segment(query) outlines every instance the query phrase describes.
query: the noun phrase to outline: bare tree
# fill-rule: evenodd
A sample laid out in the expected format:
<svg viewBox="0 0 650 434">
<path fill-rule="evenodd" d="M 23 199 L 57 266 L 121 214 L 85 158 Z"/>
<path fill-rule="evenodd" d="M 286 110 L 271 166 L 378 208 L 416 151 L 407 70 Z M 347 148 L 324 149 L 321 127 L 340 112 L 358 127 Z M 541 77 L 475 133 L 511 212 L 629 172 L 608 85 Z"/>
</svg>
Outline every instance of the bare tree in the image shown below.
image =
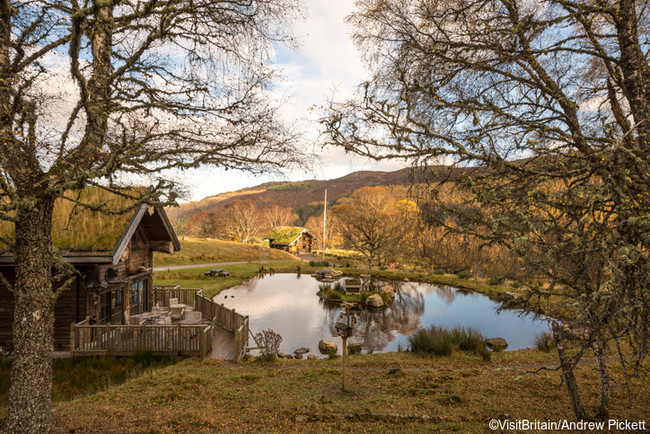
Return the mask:
<svg viewBox="0 0 650 434">
<path fill-rule="evenodd" d="M 299 216 L 295 215 L 290 208 L 284 208 L 277 205 L 272 205 L 263 210 L 263 216 L 267 227 L 270 229 L 281 226 L 291 226 Z"/>
<path fill-rule="evenodd" d="M 398 209 L 394 198 L 383 187 L 365 187 L 356 191 L 348 198 L 341 200 L 339 204 L 332 207 L 332 213 L 337 221 L 337 226 L 343 239 L 345 246 L 361 253 L 367 258 L 369 270 L 372 270 L 372 266 L 375 261 L 381 261 L 396 253 L 402 239 L 403 227 L 400 222 Z"/>
<path fill-rule="evenodd" d="M 292 43 L 287 30 L 299 11 L 297 3 L 289 0 L 204 0 L 37 1 L 0 0 L 0 218 L 15 226 L 15 236 L 3 239 L 14 256 L 17 276 L 12 289 L 15 300 L 14 340 L 15 348 L 8 415 L 6 432 L 44 432 L 49 429 L 51 409 L 53 307 L 59 293 L 66 288 L 67 273 L 50 239 L 53 202 L 67 191 L 93 184 L 108 188 L 122 180 L 144 175 L 159 179 L 161 171 L 168 168 L 189 168 L 204 164 L 255 171 L 282 167 L 298 157 L 293 138 L 279 122 L 267 88 L 274 73 L 266 60 L 270 43 Z M 158 179 L 153 190 L 136 200 L 165 203 L 174 200 L 170 180 Z"/>
<path fill-rule="evenodd" d="M 358 97 L 341 104 L 333 103 L 324 121 L 330 143 L 372 158 L 406 157 L 424 166 L 440 163 L 451 163 L 454 168 L 432 170 L 435 184 L 450 182 L 461 192 L 459 202 L 445 201 L 439 185 L 432 185 L 425 202 L 435 209 L 429 223 L 446 228 L 449 233 L 472 235 L 486 243 L 504 245 L 552 283 L 543 294 L 531 287 L 526 297 L 530 308 L 543 313 L 542 299 L 551 295 L 563 298 L 576 314 L 563 320 L 587 330 L 588 337 L 574 356 L 563 350 L 561 333 L 555 333 L 564 379 L 577 418 L 587 417 L 572 370 L 586 350 L 594 350 L 600 376 L 600 404 L 595 417 L 606 420 L 609 410 L 609 376 L 602 349 L 607 340 L 631 342 L 632 354 L 620 357 L 625 373 L 642 368 L 650 337 L 650 261 L 650 70 L 649 63 L 650 5 L 647 1 L 497 0 L 386 0 L 379 2 L 360 1 L 349 21 L 355 28 L 355 38 L 375 73 L 360 89 Z"/>
<path fill-rule="evenodd" d="M 189 220 L 186 225 L 188 232 L 192 235 L 201 238 L 215 237 L 218 232 L 217 224 L 217 220 L 214 213 L 202 212 L 192 216 Z"/>
<path fill-rule="evenodd" d="M 245 202 L 239 200 L 235 200 L 228 204 L 223 210 L 220 221 L 220 225 L 223 232 L 226 237 L 232 240 L 248 244 L 254 237 L 258 236 L 261 230 L 261 221 L 257 207 L 253 202 L 249 201 Z"/>
</svg>

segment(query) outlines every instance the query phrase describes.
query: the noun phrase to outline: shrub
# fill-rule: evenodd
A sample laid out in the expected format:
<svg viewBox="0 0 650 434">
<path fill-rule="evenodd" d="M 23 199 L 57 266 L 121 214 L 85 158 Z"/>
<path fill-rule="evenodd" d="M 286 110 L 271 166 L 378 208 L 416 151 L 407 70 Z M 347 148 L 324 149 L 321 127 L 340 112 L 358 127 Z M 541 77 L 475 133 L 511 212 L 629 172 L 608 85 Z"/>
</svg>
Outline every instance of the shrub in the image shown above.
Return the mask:
<svg viewBox="0 0 650 434">
<path fill-rule="evenodd" d="M 485 360 L 489 360 L 490 356 L 483 336 L 476 328 L 457 326 L 452 329 L 448 329 L 434 325 L 427 329 L 421 329 L 411 335 L 408 339 L 411 346 L 411 351 L 416 353 L 442 356 L 451 354 L 454 348 L 464 351 L 468 351 L 479 355 Z"/>
<path fill-rule="evenodd" d="M 492 286 L 501 284 L 504 280 L 504 278 L 500 277 L 493 277 L 489 279 L 488 284 Z"/>
<path fill-rule="evenodd" d="M 329 299 L 337 300 L 341 300 L 345 294 L 345 290 L 343 286 L 340 282 L 336 282 L 332 288 L 331 284 L 327 283 L 319 285 L 319 290 L 317 294 L 322 298 Z"/>
<path fill-rule="evenodd" d="M 543 331 L 538 333 L 534 336 L 534 343 L 538 350 L 545 352 L 551 352 L 555 347 L 555 341 L 551 333 L 547 331 Z"/>
<path fill-rule="evenodd" d="M 469 327 L 456 326 L 451 330 L 452 340 L 459 349 L 465 351 L 469 351 L 478 354 L 480 349 L 485 348 L 485 339 L 481 333 L 476 329 Z"/>
<path fill-rule="evenodd" d="M 491 350 L 490 352 L 486 345 L 483 345 L 478 351 L 478 353 L 484 361 L 490 361 L 491 357 Z"/>
<path fill-rule="evenodd" d="M 345 288 L 343 284 L 339 281 L 336 281 L 333 288 L 336 292 L 343 294 L 345 294 Z"/>
<path fill-rule="evenodd" d="M 517 289 L 515 288 L 520 288 L 522 286 L 521 282 L 517 281 L 515 281 L 510 284 L 511 287 Z"/>
<path fill-rule="evenodd" d="M 268 359 L 274 359 L 277 355 L 279 348 L 280 344 L 283 340 L 281 336 L 270 329 L 268 329 L 256 334 L 254 338 L 255 342 L 260 348 L 261 354 L 263 358 Z"/>
<path fill-rule="evenodd" d="M 471 277 L 471 272 L 468 270 L 464 270 L 457 274 L 458 279 L 459 278 L 461 278 L 465 279 Z"/>
<path fill-rule="evenodd" d="M 453 348 L 453 344 L 450 331 L 446 329 L 434 326 L 432 326 L 428 329 L 421 329 L 409 336 L 408 340 L 411 347 L 411 351 L 416 353 L 437 356 L 448 356 L 452 354 Z"/>
<path fill-rule="evenodd" d="M 152 351 L 148 350 L 144 350 L 138 349 L 132 353 L 131 357 L 136 364 L 142 366 L 143 368 L 147 368 L 152 365 L 154 359 Z"/>
<path fill-rule="evenodd" d="M 446 274 L 446 271 L 444 269 L 440 268 L 436 269 L 434 271 L 435 276 L 436 275 L 442 275 Z"/>
</svg>

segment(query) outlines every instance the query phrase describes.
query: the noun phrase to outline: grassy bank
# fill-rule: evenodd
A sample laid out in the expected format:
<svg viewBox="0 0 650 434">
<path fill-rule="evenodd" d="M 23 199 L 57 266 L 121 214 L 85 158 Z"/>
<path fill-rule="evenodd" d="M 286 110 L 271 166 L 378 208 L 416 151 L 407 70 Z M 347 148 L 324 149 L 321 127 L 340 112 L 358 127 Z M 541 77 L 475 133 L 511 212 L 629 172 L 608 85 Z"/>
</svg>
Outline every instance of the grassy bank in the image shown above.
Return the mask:
<svg viewBox="0 0 650 434">
<path fill-rule="evenodd" d="M 123 432 L 207 432 L 352 431 L 357 432 L 380 431 L 423 432 L 431 430 L 485 432 L 491 419 L 574 420 L 558 371 L 542 371 L 536 374 L 526 373 L 542 366 L 554 366 L 555 354 L 530 350 L 502 353 L 490 362 L 483 362 L 477 356 L 459 352 L 450 357 L 424 358 L 408 353 L 395 353 L 354 356 L 349 357 L 348 392 L 341 392 L 340 359 L 311 361 L 279 360 L 272 362 L 249 361 L 236 365 L 210 360 L 189 359 L 155 371 L 100 393 L 56 405 L 53 426 L 55 432 L 103 432 L 108 429 Z M 650 390 L 638 379 L 632 379 L 634 395 L 630 405 L 622 387 L 613 391 L 610 417 L 621 420 L 647 419 Z M 593 414 L 597 401 L 598 384 L 596 370 L 592 361 L 587 360 L 576 368 L 586 408 Z M 610 371 L 618 382 L 623 378 L 618 364 L 611 364 Z"/>
<path fill-rule="evenodd" d="M 265 263 L 253 262 L 245 264 L 239 264 L 224 266 L 223 268 L 229 272 L 231 276 L 225 277 L 215 277 L 205 276 L 204 273 L 214 267 L 203 267 L 177 270 L 159 271 L 154 273 L 154 280 L 156 284 L 179 284 L 186 288 L 203 288 L 206 296 L 211 297 L 223 290 L 240 284 L 254 277 L 260 272 L 278 272 L 282 271 L 297 272 L 299 268 L 304 264 L 296 259 L 288 261 Z"/>
<path fill-rule="evenodd" d="M 53 373 L 52 396 L 53 402 L 69 401 L 87 395 L 111 388 L 126 381 L 140 376 L 145 373 L 177 363 L 177 359 L 166 357 L 153 357 L 147 352 L 140 352 L 131 357 L 125 358 L 103 357 L 60 358 L 53 359 Z M 0 359 L 0 408 L 6 408 L 9 396 L 11 365 L 11 359 Z"/>
<path fill-rule="evenodd" d="M 181 241 L 181 251 L 170 254 L 154 252 L 154 263 L 156 267 L 176 265 L 196 264 L 220 262 L 247 261 L 255 261 L 257 262 L 283 260 L 295 260 L 295 257 L 283 251 L 254 245 L 244 244 L 236 242 L 217 240 L 188 239 Z"/>
<path fill-rule="evenodd" d="M 483 294 L 494 299 L 501 299 L 509 293 L 522 295 L 525 291 L 524 287 L 516 285 L 500 283 L 501 284 L 491 284 L 489 280 L 475 277 L 460 277 L 454 274 L 438 274 L 430 272 L 419 272 L 396 269 L 388 269 L 386 270 L 373 270 L 372 275 L 380 279 L 393 280 L 407 280 L 449 286 L 469 290 Z M 560 297 L 554 296 L 539 301 L 539 305 L 545 313 L 554 317 L 560 318 L 566 315 L 570 315 L 563 300 Z M 368 274 L 368 270 L 361 268 L 349 268 L 336 268 L 343 272 L 346 276 L 357 276 L 361 274 Z M 531 299 L 531 305 L 535 305 L 538 301 L 535 295 Z"/>
</svg>

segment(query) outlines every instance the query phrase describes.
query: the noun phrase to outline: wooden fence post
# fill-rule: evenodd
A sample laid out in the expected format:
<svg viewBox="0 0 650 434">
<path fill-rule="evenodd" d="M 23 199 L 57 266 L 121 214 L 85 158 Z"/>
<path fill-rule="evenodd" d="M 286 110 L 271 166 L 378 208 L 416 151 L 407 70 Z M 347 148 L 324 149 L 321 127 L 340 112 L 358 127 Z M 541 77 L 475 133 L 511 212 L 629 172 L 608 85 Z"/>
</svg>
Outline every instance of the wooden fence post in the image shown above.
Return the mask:
<svg viewBox="0 0 650 434">
<path fill-rule="evenodd" d="M 108 355 L 110 355 L 111 345 L 111 338 L 110 327 L 110 323 L 106 324 L 106 335 L 107 333 L 106 342 L 106 350 Z"/>
<path fill-rule="evenodd" d="M 178 338 L 177 341 L 177 347 L 178 355 L 181 356 L 182 350 L 181 336 L 182 332 L 182 325 L 179 323 L 177 327 Z"/>
<path fill-rule="evenodd" d="M 71 356 L 74 356 L 75 346 L 76 341 L 75 336 L 75 324 L 71 322 L 70 329 L 70 350 Z"/>
<path fill-rule="evenodd" d="M 241 352 L 240 349 L 240 330 L 238 329 L 234 331 L 235 345 L 235 361 L 239 361 Z"/>
</svg>

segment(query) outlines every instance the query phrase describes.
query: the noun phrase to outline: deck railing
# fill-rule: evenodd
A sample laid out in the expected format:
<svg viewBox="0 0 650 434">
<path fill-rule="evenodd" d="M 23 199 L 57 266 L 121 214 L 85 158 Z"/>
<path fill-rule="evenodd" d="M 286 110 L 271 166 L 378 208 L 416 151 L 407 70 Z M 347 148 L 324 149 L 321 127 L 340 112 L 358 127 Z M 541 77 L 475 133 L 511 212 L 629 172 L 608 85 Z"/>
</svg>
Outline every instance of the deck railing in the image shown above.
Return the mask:
<svg viewBox="0 0 650 434">
<path fill-rule="evenodd" d="M 71 356 L 98 355 L 131 356 L 136 350 L 145 350 L 150 351 L 155 355 L 204 356 L 210 353 L 212 349 L 212 325 L 178 325 L 91 325 L 79 323 L 71 325 Z"/>
<path fill-rule="evenodd" d="M 249 326 L 249 318 L 235 311 L 213 301 L 203 295 L 203 291 L 196 292 L 195 305 L 195 310 L 202 312 L 203 317 L 212 320 L 214 324 L 233 334 L 235 339 L 235 360 L 239 360 L 244 356 L 248 342 Z"/>
<path fill-rule="evenodd" d="M 158 305 L 163 306 L 169 306 L 169 299 L 177 299 L 178 303 L 190 306 L 195 306 L 195 296 L 197 292 L 202 291 L 202 289 L 187 288 L 183 288 L 179 285 L 154 285 L 152 293 L 152 306 Z"/>
<path fill-rule="evenodd" d="M 180 285 L 155 285 L 153 289 L 152 302 L 161 306 L 169 306 L 169 300 L 176 298 L 178 302 L 190 306 L 202 313 L 203 318 L 212 321 L 213 325 L 145 325 L 90 325 L 88 319 L 76 324 L 71 324 L 71 356 L 102 355 L 128 356 L 137 350 L 148 350 L 156 355 L 204 356 L 212 352 L 212 326 L 216 325 L 233 334 L 235 342 L 235 360 L 240 360 L 246 352 L 249 330 L 249 318 L 204 296 L 202 289 L 181 288 Z"/>
</svg>

